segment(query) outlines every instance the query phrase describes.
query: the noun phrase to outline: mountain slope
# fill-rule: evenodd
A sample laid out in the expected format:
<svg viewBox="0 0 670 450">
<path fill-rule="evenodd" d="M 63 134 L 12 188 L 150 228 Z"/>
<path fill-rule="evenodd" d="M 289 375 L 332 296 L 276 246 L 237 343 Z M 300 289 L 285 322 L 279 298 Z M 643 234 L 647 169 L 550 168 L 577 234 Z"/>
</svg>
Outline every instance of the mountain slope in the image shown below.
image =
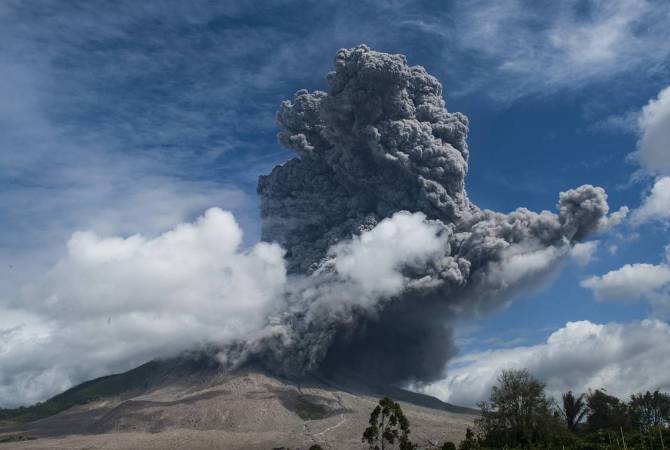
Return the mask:
<svg viewBox="0 0 670 450">
<path fill-rule="evenodd" d="M 278 378 L 253 367 L 231 373 L 223 371 L 210 358 L 198 356 L 151 362 L 125 373 L 101 378 L 81 384 L 45 402 L 45 406 L 29 408 L 14 418 L 24 422 L 10 424 L 0 429 L 0 442 L 12 439 L 12 448 L 184 448 L 268 449 L 276 447 L 307 448 L 316 442 L 326 448 L 362 448 L 360 439 L 371 411 L 380 396 L 389 394 L 400 401 L 411 423 L 415 441 L 460 440 L 475 417 L 470 410 L 449 405 L 431 397 L 393 388 L 386 390 L 363 386 L 360 380 L 314 377 L 292 380 Z M 69 405 L 66 409 L 48 417 L 41 415 Z M 38 438 L 18 443 L 19 437 Z"/>
<path fill-rule="evenodd" d="M 53 415 L 74 406 L 88 403 L 100 399 L 119 396 L 128 397 L 159 385 L 169 383 L 194 374 L 212 374 L 219 370 L 218 363 L 204 353 L 193 353 L 182 357 L 164 360 L 154 360 L 123 373 L 105 376 L 84 382 L 65 391 L 41 403 L 32 406 L 12 409 L 0 409 L 0 421 L 23 422 L 29 422 Z"/>
</svg>

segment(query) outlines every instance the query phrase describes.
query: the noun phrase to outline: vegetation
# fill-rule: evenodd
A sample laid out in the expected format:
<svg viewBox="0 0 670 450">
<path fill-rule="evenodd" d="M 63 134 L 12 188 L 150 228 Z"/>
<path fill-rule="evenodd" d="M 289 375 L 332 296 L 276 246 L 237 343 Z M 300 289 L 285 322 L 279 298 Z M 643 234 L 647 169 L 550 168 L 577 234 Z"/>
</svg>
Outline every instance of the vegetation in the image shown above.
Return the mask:
<svg viewBox="0 0 670 450">
<path fill-rule="evenodd" d="M 636 394 L 632 396 L 629 406 L 632 423 L 635 428 L 648 432 L 655 428 L 667 428 L 670 423 L 670 394 L 666 393 L 661 393 L 657 390 L 653 394 L 648 391 L 644 394 Z"/>
<path fill-rule="evenodd" d="M 159 369 L 159 362 L 150 362 L 123 374 L 108 376 L 85 382 L 47 400 L 29 407 L 22 407 L 10 409 L 0 409 L 0 422 L 27 422 L 43 418 L 65 410 L 73 406 L 84 404 L 105 397 L 117 395 L 145 387 L 148 381 Z"/>
<path fill-rule="evenodd" d="M 394 448 L 397 442 L 399 450 L 411 450 L 417 448 L 409 439 L 410 429 L 408 420 L 405 416 L 399 404 L 395 402 L 388 397 L 384 397 L 374 409 L 371 414 L 369 421 L 369 425 L 365 430 L 363 434 L 362 441 L 368 444 L 370 450 L 382 450 Z"/>
<path fill-rule="evenodd" d="M 551 401 L 546 398 L 544 384 L 530 375 L 527 370 L 516 371 L 510 370 L 501 373 L 498 379 L 499 385 L 493 387 L 488 401 L 480 403 L 481 417 L 476 423 L 482 445 L 493 448 L 528 447 L 534 445 L 545 445 L 555 439 L 555 435 L 561 431 L 558 425 L 559 419 L 553 414 Z"/>
<path fill-rule="evenodd" d="M 451 442 L 446 442 L 440 446 L 428 445 L 430 449 L 449 450 L 526 449 L 535 448 L 568 450 L 665 450 L 666 444 L 670 446 L 670 394 L 657 391 L 632 395 L 629 402 L 623 401 L 601 389 L 591 390 L 587 393 L 575 394 L 571 391 L 562 394 L 560 404 L 547 396 L 544 383 L 530 375 L 527 370 L 507 370 L 500 374 L 497 385 L 492 388 L 488 400 L 479 404 L 481 417 L 475 421 L 475 429 L 467 428 L 465 439 L 457 446 Z M 399 405 L 388 398 L 383 398 L 370 416 L 370 426 L 364 431 L 363 440 L 371 450 L 392 449 L 419 449 L 417 445 L 409 442 L 410 426 Z"/>
<path fill-rule="evenodd" d="M 628 410 L 627 405 L 616 397 L 608 395 L 604 390 L 596 390 L 588 393 L 587 400 L 588 412 L 587 421 L 588 427 L 593 430 L 615 430 L 623 429 L 628 430 L 631 426 L 630 416 Z"/>
<path fill-rule="evenodd" d="M 469 426 L 466 430 L 466 434 L 465 439 L 461 442 L 459 446 L 459 450 L 473 450 L 479 447 L 477 440 L 473 431 Z"/>
<path fill-rule="evenodd" d="M 587 406 L 584 400 L 585 394 L 582 394 L 577 397 L 575 397 L 571 390 L 562 395 L 562 408 L 561 413 L 568 429 L 569 430 L 574 432 L 580 422 L 582 422 L 583 418 L 587 411 Z"/>
<path fill-rule="evenodd" d="M 459 450 L 503 448 L 507 449 L 518 448 L 601 449 L 631 450 L 636 449 L 665 450 L 665 444 L 670 442 L 670 395 L 659 391 L 634 394 L 628 403 L 608 394 L 604 388 L 577 395 L 570 391 L 561 396 L 561 405 L 546 397 L 545 384 L 530 375 L 527 370 L 511 370 L 502 372 L 498 380 L 498 385 L 492 388 L 489 400 L 480 404 L 481 418 L 476 421 L 476 432 L 468 431 L 466 438 L 460 445 Z"/>
</svg>

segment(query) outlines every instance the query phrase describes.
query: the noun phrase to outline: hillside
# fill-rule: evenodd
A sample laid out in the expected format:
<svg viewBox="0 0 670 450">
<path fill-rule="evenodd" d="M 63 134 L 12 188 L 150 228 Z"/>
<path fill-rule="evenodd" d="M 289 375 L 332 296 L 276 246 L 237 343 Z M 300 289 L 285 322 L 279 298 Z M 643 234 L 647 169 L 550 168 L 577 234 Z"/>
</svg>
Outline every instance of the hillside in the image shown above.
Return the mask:
<svg viewBox="0 0 670 450">
<path fill-rule="evenodd" d="M 317 442 L 325 448 L 362 448 L 360 438 L 370 413 L 380 395 L 390 395 L 400 401 L 412 425 L 414 440 L 423 442 L 448 439 L 458 441 L 474 418 L 474 411 L 450 405 L 431 397 L 395 388 L 370 387 L 355 378 L 331 380 L 316 376 L 293 380 L 278 378 L 252 366 L 233 373 L 224 372 L 212 359 L 198 355 L 184 358 L 150 362 L 125 373 L 99 378 L 77 386 L 33 407 L 3 411 L 6 422 L 0 429 L 0 448 L 7 446 L 24 449 L 69 448 L 188 448 L 265 449 L 277 447 L 306 448 Z"/>
</svg>

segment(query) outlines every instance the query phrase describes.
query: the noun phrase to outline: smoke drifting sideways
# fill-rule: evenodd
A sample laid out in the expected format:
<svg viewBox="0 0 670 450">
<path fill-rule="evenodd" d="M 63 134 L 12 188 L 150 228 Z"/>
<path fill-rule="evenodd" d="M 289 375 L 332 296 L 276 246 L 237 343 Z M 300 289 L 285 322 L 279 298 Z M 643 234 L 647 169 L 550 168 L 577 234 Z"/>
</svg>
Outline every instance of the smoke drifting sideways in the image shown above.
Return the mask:
<svg viewBox="0 0 670 450">
<path fill-rule="evenodd" d="M 273 315 L 264 329 L 256 337 L 228 347 L 220 356 L 227 361 L 256 360 L 275 372 L 293 375 L 307 371 L 350 372 L 368 375 L 382 382 L 429 381 L 443 377 L 446 364 L 455 351 L 449 324 L 457 319 L 476 316 L 504 304 L 519 290 L 532 285 L 555 267 L 573 244 L 620 221 L 625 210 L 608 216 L 607 196 L 603 188 L 586 185 L 559 194 L 557 214 L 546 211 L 536 213 L 521 207 L 507 215 L 479 208 L 469 200 L 465 188 L 469 154 L 467 143 L 468 117 L 447 111 L 440 82 L 420 66 L 409 66 L 404 56 L 384 53 L 362 46 L 336 53 L 334 71 L 328 74 L 329 92 L 299 90 L 292 101 L 283 102 L 277 115 L 280 143 L 298 155 L 259 179 L 263 240 L 280 244 L 284 249 L 289 278 L 281 312 Z"/>
</svg>

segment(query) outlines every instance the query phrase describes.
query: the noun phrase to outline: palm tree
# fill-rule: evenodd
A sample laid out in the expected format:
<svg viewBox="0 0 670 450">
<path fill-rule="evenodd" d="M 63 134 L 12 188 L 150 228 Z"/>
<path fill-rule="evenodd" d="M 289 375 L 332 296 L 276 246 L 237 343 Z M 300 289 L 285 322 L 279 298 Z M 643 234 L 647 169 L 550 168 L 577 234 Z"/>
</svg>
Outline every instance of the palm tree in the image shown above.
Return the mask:
<svg viewBox="0 0 670 450">
<path fill-rule="evenodd" d="M 583 418 L 587 411 L 586 404 L 584 400 L 584 394 L 575 397 L 571 390 L 561 395 L 563 405 L 562 412 L 567 426 L 569 430 L 574 431 Z"/>
</svg>

